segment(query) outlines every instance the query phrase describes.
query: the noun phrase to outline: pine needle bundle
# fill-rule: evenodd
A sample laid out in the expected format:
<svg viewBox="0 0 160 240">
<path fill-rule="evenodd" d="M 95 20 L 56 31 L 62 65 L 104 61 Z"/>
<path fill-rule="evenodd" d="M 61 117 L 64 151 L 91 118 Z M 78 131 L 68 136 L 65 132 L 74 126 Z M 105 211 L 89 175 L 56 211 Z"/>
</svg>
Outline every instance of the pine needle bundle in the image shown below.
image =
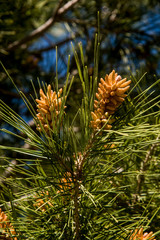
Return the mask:
<svg viewBox="0 0 160 240">
<path fill-rule="evenodd" d="M 30 147 L 0 146 L 1 151 L 8 151 L 17 155 L 0 156 L 9 166 L 11 174 L 4 178 L 1 185 L 3 190 L 0 207 L 7 210 L 10 214 L 10 219 L 0 210 L 0 225 L 2 236 L 12 240 L 22 239 L 33 240 L 47 239 L 78 240 L 84 239 L 119 240 L 141 240 L 158 239 L 159 230 L 157 224 L 160 198 L 158 180 L 159 173 L 157 168 L 158 164 L 160 126 L 159 118 L 160 112 L 159 105 L 160 101 L 159 96 L 155 94 L 160 82 L 159 79 L 146 89 L 142 88 L 145 82 L 145 76 L 130 76 L 130 80 L 117 74 L 114 70 L 103 78 L 99 77 L 98 70 L 99 43 L 97 35 L 95 39 L 94 74 L 89 77 L 88 70 L 84 60 L 82 44 L 78 44 L 80 57 L 73 47 L 73 51 L 77 67 L 78 75 L 81 85 L 82 99 L 74 118 L 71 113 L 74 106 L 74 100 L 70 101 L 72 106 L 68 106 L 67 100 L 72 92 L 72 84 L 75 78 L 70 76 L 68 63 L 67 76 L 63 88 L 58 88 L 58 77 L 56 76 L 54 84 L 56 88 L 52 90 L 51 84 L 47 85 L 39 82 L 40 86 L 39 94 L 35 91 L 34 102 L 30 102 L 25 95 L 19 92 L 24 102 L 30 111 L 35 125 L 35 130 L 20 116 L 0 99 L 0 117 L 19 132 L 15 133 L 7 129 L 1 129 L 6 133 L 18 138 Z M 16 157 L 16 165 L 12 162 Z"/>
</svg>

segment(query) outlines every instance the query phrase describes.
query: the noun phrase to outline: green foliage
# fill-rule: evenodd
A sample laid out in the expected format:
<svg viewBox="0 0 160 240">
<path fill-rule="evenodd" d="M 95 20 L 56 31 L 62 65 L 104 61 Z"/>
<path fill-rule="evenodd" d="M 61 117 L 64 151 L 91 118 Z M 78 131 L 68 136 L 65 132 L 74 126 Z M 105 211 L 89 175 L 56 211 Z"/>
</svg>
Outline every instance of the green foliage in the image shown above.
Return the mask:
<svg viewBox="0 0 160 240">
<path fill-rule="evenodd" d="M 44 239 L 65 239 L 129 239 L 132 230 L 142 227 L 146 230 L 150 227 L 152 231 L 159 233 L 159 202 L 160 198 L 158 181 L 159 175 L 159 143 L 160 127 L 159 116 L 160 112 L 159 105 L 160 100 L 155 90 L 160 86 L 160 80 L 156 80 L 151 86 L 145 89 L 145 76 L 131 76 L 132 85 L 127 98 L 114 115 L 115 120 L 110 131 L 102 128 L 98 132 L 91 128 L 90 123 L 97 86 L 99 45 L 97 36 L 95 42 L 95 56 L 94 77 L 88 75 L 88 69 L 84 62 L 83 44 L 79 44 L 80 55 L 73 49 L 83 95 L 80 107 L 74 117 L 70 117 L 69 111 L 65 114 L 63 106 L 60 110 L 60 121 L 56 129 L 50 129 L 48 134 L 43 127 L 41 132 L 34 130 L 11 108 L 1 100 L 0 105 L 0 115 L 3 120 L 18 130 L 17 134 L 6 129 L 0 130 L 18 138 L 31 147 L 23 148 L 1 145 L 0 150 L 11 151 L 16 153 L 15 159 L 17 163 L 14 167 L 12 157 L 0 156 L 7 163 L 11 163 L 12 175 L 3 178 L 2 182 L 0 206 L 10 218 L 18 239 Z M 34 119 L 36 126 L 41 123 L 37 120 L 34 100 L 38 95 L 37 91 L 30 102 L 21 91 L 20 94 Z M 65 84 L 63 88 L 63 96 L 69 96 L 74 79 L 70 77 L 68 68 Z M 67 105 L 67 99 L 63 98 L 62 106 Z M 42 82 L 42 87 L 46 94 L 46 84 Z M 56 76 L 56 88 L 58 92 L 58 76 Z M 2 164 L 1 168 L 6 168 Z"/>
<path fill-rule="evenodd" d="M 41 32 L 34 38 L 30 38 L 31 34 L 40 27 L 44 26 L 47 22 L 54 14 L 57 8 L 63 8 L 68 1 L 60 1 L 60 7 L 58 0 L 20 0 L 16 1 L 8 0 L 2 0 L 0 4 L 0 26 L 1 30 L 0 37 L 0 58 L 10 74 L 14 79 L 18 87 L 22 89 L 25 84 L 26 88 L 22 90 L 29 95 L 29 83 L 28 79 L 39 77 L 44 79 L 48 83 L 51 78 L 54 79 L 56 72 L 54 57 L 55 44 L 59 46 L 59 58 L 62 66 L 57 70 L 62 73 L 66 67 L 66 57 L 70 48 L 69 44 L 70 40 L 79 41 L 79 37 L 85 43 L 86 47 L 84 62 L 88 64 L 88 70 L 92 73 L 94 49 L 94 37 L 97 30 L 97 13 L 99 10 L 100 30 L 101 34 L 100 37 L 101 41 L 99 65 L 100 73 L 110 72 L 114 66 L 122 74 L 128 73 L 128 65 L 134 72 L 135 66 L 142 67 L 148 71 L 148 78 L 151 82 L 152 76 L 156 71 L 158 75 L 159 50 L 159 34 L 157 34 L 155 29 L 159 29 L 158 21 L 146 17 L 146 14 L 152 12 L 152 15 L 157 14 L 159 5 L 159 1 L 124 1 L 120 0 L 108 1 L 101 0 L 97 1 L 93 0 L 89 1 L 79 1 L 65 12 L 61 15 L 56 17 L 50 27 Z M 12 102 L 12 97 L 18 100 L 18 95 L 15 94 L 10 82 L 1 69 L 0 80 L 0 92 L 3 98 L 7 98 L 8 104 Z M 71 73 L 75 70 L 75 62 L 73 57 L 70 67 Z M 142 28 L 144 24 L 142 20 L 147 18 L 146 29 Z M 153 29 L 154 25 L 156 27 L 150 35 L 147 30 Z M 64 74 L 59 81 L 64 82 Z M 12 93 L 7 92 L 7 88 L 12 89 Z M 45 62 L 47 54 L 49 60 Z M 20 110 L 17 105 L 17 111 L 20 112 Z M 44 68 L 50 67 L 48 71 Z"/>
</svg>

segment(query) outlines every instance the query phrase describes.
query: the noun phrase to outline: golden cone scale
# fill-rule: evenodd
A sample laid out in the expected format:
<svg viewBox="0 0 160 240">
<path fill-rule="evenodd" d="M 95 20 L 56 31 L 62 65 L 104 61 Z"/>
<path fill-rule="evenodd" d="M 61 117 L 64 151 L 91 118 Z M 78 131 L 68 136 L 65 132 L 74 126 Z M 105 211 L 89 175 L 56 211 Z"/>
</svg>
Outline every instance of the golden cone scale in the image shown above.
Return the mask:
<svg viewBox="0 0 160 240">
<path fill-rule="evenodd" d="M 59 184 L 60 191 L 59 189 L 58 193 L 60 192 L 69 191 L 67 190 L 71 191 L 73 188 L 73 182 L 71 177 L 71 173 L 67 172 L 66 171 L 65 177 L 60 180 L 60 186 Z"/>
<path fill-rule="evenodd" d="M 138 229 L 140 230 L 137 229 L 133 232 L 129 240 L 156 240 L 153 235 L 153 232 L 147 233 L 143 233 L 143 228 Z"/>
<path fill-rule="evenodd" d="M 126 78 L 122 79 L 121 76 L 114 72 L 116 71 L 114 69 L 110 74 L 106 74 L 105 79 L 101 78 L 96 96 L 97 100 L 94 101 L 94 112 L 91 112 L 92 118 L 91 125 L 93 129 L 98 130 L 102 128 L 104 125 L 104 129 L 108 130 L 111 129 L 113 120 L 109 120 L 109 116 L 113 114 L 121 104 L 124 100 L 127 95 L 125 93 L 130 87 L 131 80 L 126 81 L 128 80 Z"/>
<path fill-rule="evenodd" d="M 10 237 L 10 235 L 15 235 L 16 233 L 7 216 L 1 209 L 0 207 L 0 231 L 1 229 L 0 234 L 0 238 L 2 235 L 2 240 L 4 235 L 5 237 L 5 239 L 12 240 L 17 240 L 17 238 L 15 237 Z"/>
<path fill-rule="evenodd" d="M 37 105 L 37 117 L 40 122 L 40 124 L 38 124 L 37 130 L 42 131 L 43 127 L 47 133 L 49 132 L 49 128 L 52 129 L 56 128 L 58 120 L 62 105 L 63 97 L 61 97 L 62 92 L 62 88 L 60 89 L 59 89 L 58 93 L 57 93 L 51 89 L 51 85 L 49 85 L 48 84 L 46 96 L 44 93 L 42 89 L 40 89 L 40 99 L 36 99 Z M 67 106 L 64 106 L 64 110 L 66 107 Z"/>
<path fill-rule="evenodd" d="M 37 208 L 38 208 L 43 212 L 45 212 L 46 211 L 48 207 L 52 207 L 53 206 L 51 197 L 49 197 L 49 192 L 47 191 L 42 192 L 40 195 L 43 197 L 41 198 L 37 198 L 39 197 L 35 196 L 36 199 L 34 204 L 32 205 Z"/>
</svg>

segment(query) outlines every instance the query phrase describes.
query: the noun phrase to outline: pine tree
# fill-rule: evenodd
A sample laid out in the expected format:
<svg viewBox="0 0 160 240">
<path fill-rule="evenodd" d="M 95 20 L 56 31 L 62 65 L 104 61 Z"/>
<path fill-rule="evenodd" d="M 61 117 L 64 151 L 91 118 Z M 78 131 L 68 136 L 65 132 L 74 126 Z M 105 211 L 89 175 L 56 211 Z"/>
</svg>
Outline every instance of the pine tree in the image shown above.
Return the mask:
<svg viewBox="0 0 160 240">
<path fill-rule="evenodd" d="M 87 67 L 84 63 L 83 46 L 79 44 L 80 56 L 73 50 L 83 94 L 81 105 L 72 119 L 67 111 L 67 101 L 71 90 L 74 77 L 70 78 L 69 61 L 65 85 L 60 90 L 58 86 L 58 75 L 56 75 L 55 84 L 48 85 L 39 81 L 40 91 L 33 87 L 35 94 L 31 101 L 17 88 L 21 97 L 28 108 L 38 129 L 33 130 L 15 111 L 0 100 L 0 115 L 3 120 L 19 131 L 19 135 L 6 129 L 0 129 L 4 132 L 15 136 L 30 145 L 30 149 L 1 145 L 0 149 L 17 153 L 15 166 L 10 166 L 13 174 L 1 180 L 0 221 L 1 239 L 15 240 L 48 239 L 78 240 L 83 239 L 127 239 L 140 240 L 158 239 L 153 232 L 147 233 L 149 227 L 154 230 L 159 231 L 153 223 L 155 218 L 158 222 L 159 198 L 159 187 L 156 183 L 159 173 L 155 170 L 158 163 L 160 124 L 159 119 L 159 96 L 155 94 L 155 90 L 159 85 L 160 79 L 146 89 L 144 88 L 145 74 L 140 77 L 131 75 L 131 79 L 118 75 L 115 70 L 102 77 L 99 82 L 98 72 L 99 40 L 96 34 L 95 42 L 94 71 L 93 76 L 89 76 Z M 12 158 L 0 156 L 2 159 L 9 163 Z"/>
</svg>

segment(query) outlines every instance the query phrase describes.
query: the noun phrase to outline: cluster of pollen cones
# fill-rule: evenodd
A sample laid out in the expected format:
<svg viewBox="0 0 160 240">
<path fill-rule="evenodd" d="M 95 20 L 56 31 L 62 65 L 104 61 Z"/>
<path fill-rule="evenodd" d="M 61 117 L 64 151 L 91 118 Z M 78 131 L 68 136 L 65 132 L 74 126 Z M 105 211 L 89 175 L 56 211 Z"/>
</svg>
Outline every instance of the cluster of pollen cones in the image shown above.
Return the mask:
<svg viewBox="0 0 160 240">
<path fill-rule="evenodd" d="M 11 235 L 15 235 L 16 233 L 7 216 L 1 209 L 0 207 L 0 238 L 1 240 L 5 239 L 10 240 L 17 240 L 17 238 L 15 237 L 10 237 Z"/>
<path fill-rule="evenodd" d="M 127 80 L 126 78 L 122 79 L 122 77 L 116 73 L 115 74 L 115 70 L 113 70 L 110 74 L 106 74 L 105 79 L 101 78 L 100 81 L 98 89 L 98 93 L 96 93 L 96 98 L 98 99 L 94 101 L 94 112 L 91 112 L 92 118 L 91 125 L 93 129 L 98 130 L 102 128 L 104 125 L 104 129 L 108 130 L 111 129 L 113 120 L 109 119 L 109 118 L 116 110 L 122 103 L 127 95 L 124 93 L 130 88 L 129 84 L 131 83 L 131 80 L 125 81 Z"/>
<path fill-rule="evenodd" d="M 59 187 L 61 189 L 57 192 L 62 192 L 63 193 L 65 191 L 69 191 L 67 190 L 71 191 L 73 187 L 73 182 L 71 176 L 72 175 L 68 172 L 66 172 L 65 177 L 61 179 Z"/>
<path fill-rule="evenodd" d="M 52 202 L 52 198 L 49 196 L 49 192 L 48 191 L 44 191 L 39 195 L 43 198 L 39 198 L 38 196 L 35 196 L 36 199 L 34 204 L 32 205 L 37 208 L 38 208 L 43 212 L 47 211 L 46 210 L 49 206 L 51 207 L 53 206 Z"/>
<path fill-rule="evenodd" d="M 43 127 L 46 132 L 49 132 L 49 129 L 53 129 L 56 128 L 59 117 L 59 116 L 61 109 L 63 98 L 62 96 L 61 98 L 62 91 L 62 87 L 57 93 L 51 89 L 51 85 L 49 85 L 48 84 L 46 96 L 44 93 L 42 89 L 40 89 L 40 99 L 36 99 L 37 104 L 38 103 L 37 107 L 37 111 L 38 111 L 37 117 L 40 122 L 40 124 L 38 124 L 37 130 L 42 131 Z M 66 108 L 66 106 L 63 107 Z"/>
<path fill-rule="evenodd" d="M 35 203 L 33 205 L 34 207 L 39 209 L 43 212 L 45 212 L 49 207 L 53 207 L 54 202 L 52 198 L 49 196 L 49 192 L 47 191 L 42 191 L 44 192 L 40 193 L 40 197 L 36 195 L 34 196 L 35 198 Z M 60 180 L 59 189 L 57 192 L 58 193 L 64 193 L 65 191 L 69 191 L 71 192 L 73 188 L 73 182 L 71 178 L 71 175 L 68 171 L 65 175 L 65 177 Z"/>
<path fill-rule="evenodd" d="M 137 229 L 134 231 L 129 240 L 156 240 L 153 235 L 153 232 L 147 233 L 143 233 L 143 228 L 138 229 L 140 230 Z"/>
</svg>

